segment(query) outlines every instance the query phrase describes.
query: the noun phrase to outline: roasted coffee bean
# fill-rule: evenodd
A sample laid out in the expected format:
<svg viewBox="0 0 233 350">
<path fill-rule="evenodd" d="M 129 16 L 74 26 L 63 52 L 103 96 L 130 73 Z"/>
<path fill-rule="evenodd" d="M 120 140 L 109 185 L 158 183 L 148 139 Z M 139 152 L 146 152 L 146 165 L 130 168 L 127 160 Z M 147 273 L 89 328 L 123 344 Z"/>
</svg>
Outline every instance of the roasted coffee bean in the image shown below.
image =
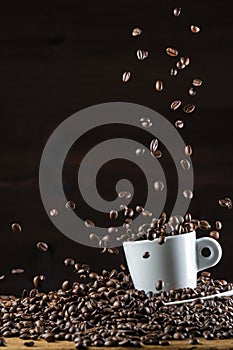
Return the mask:
<svg viewBox="0 0 233 350">
<path fill-rule="evenodd" d="M 5 279 L 5 275 L 0 275 L 0 281 L 3 281 Z"/>
<path fill-rule="evenodd" d="M 36 344 L 32 341 L 27 341 L 29 342 L 24 342 L 24 346 L 29 347 L 35 346 L 33 345 Z"/>
<path fill-rule="evenodd" d="M 69 289 L 70 289 L 70 285 L 69 281 L 64 281 L 62 284 L 62 289 L 65 291 Z"/>
<path fill-rule="evenodd" d="M 199 27 L 195 25 L 191 25 L 191 27 L 190 28 L 193 33 L 199 33 L 200 31 L 200 27 Z"/>
<path fill-rule="evenodd" d="M 111 210 L 109 214 L 110 219 L 114 220 L 117 219 L 118 215 L 118 212 L 114 210 Z"/>
<path fill-rule="evenodd" d="M 186 145 L 185 148 L 185 154 L 189 156 L 193 155 L 192 154 L 192 147 L 190 145 Z"/>
<path fill-rule="evenodd" d="M 163 289 L 164 287 L 164 281 L 160 280 L 157 280 L 155 283 L 155 289 L 159 291 Z"/>
<path fill-rule="evenodd" d="M 51 217 L 56 216 L 58 215 L 58 213 L 57 209 L 53 208 L 54 209 L 51 209 L 49 213 L 50 213 L 50 216 L 53 216 Z"/>
<path fill-rule="evenodd" d="M 173 68 L 175 67 L 171 68 L 170 73 L 171 76 L 175 76 L 179 73 L 178 72 L 177 68 Z"/>
<path fill-rule="evenodd" d="M 155 182 L 154 185 L 154 189 L 157 191 L 162 191 L 164 188 L 165 187 L 162 181 L 160 180 L 159 180 Z"/>
<path fill-rule="evenodd" d="M 155 152 L 151 152 L 151 155 L 156 158 L 158 159 L 162 157 L 162 153 L 161 150 L 157 149 Z"/>
<path fill-rule="evenodd" d="M 42 252 L 46 252 L 48 249 L 48 245 L 44 242 L 38 242 L 37 245 L 37 249 L 41 251 Z"/>
<path fill-rule="evenodd" d="M 149 252 L 145 252 L 142 257 L 145 259 L 148 259 L 150 257 L 150 253 Z"/>
<path fill-rule="evenodd" d="M 173 15 L 177 17 L 181 14 L 181 8 L 174 8 L 173 11 Z"/>
<path fill-rule="evenodd" d="M 14 268 L 16 269 L 12 269 L 11 272 L 12 274 L 17 275 L 24 273 L 24 269 L 18 268 Z"/>
<path fill-rule="evenodd" d="M 148 56 L 149 54 L 147 50 L 137 50 L 136 55 L 139 61 L 140 60 L 145 60 Z"/>
<path fill-rule="evenodd" d="M 183 110 L 184 112 L 189 114 L 193 112 L 195 109 L 195 105 L 193 104 L 188 104 L 184 106 Z"/>
<path fill-rule="evenodd" d="M 216 221 L 215 224 L 217 230 L 221 230 L 222 228 L 222 223 L 220 221 Z"/>
<path fill-rule="evenodd" d="M 69 210 L 74 210 L 75 208 L 75 202 L 73 201 L 67 201 L 65 205 L 66 209 Z"/>
<path fill-rule="evenodd" d="M 178 55 L 178 50 L 174 48 L 169 47 L 165 49 L 167 50 L 166 51 L 167 55 L 174 57 Z"/>
<path fill-rule="evenodd" d="M 162 91 L 163 89 L 163 82 L 161 80 L 157 80 L 155 84 L 155 89 L 158 91 Z"/>
<path fill-rule="evenodd" d="M 155 152 L 157 150 L 158 146 L 158 140 L 157 139 L 153 139 L 150 144 L 150 150 L 151 152 Z"/>
<path fill-rule="evenodd" d="M 186 67 L 185 64 L 182 64 L 181 61 L 177 61 L 176 65 L 179 70 L 181 70 L 185 68 Z"/>
<path fill-rule="evenodd" d="M 180 100 L 176 100 L 172 102 L 170 106 L 171 109 L 173 110 L 177 110 L 181 105 L 181 101 Z"/>
<path fill-rule="evenodd" d="M 20 233 L 22 230 L 22 226 L 21 228 L 20 224 L 16 223 L 13 223 L 11 226 L 13 232 L 18 233 Z"/>
<path fill-rule="evenodd" d="M 43 278 L 42 280 L 41 276 L 38 275 L 33 278 L 33 283 L 36 289 L 42 288 L 41 287 L 43 282 Z"/>
<path fill-rule="evenodd" d="M 135 152 L 137 156 L 142 156 L 145 152 L 147 150 L 139 148 L 135 150 L 137 151 Z"/>
<path fill-rule="evenodd" d="M 89 228 L 92 227 L 96 226 L 95 225 L 95 224 L 92 220 L 88 219 L 86 219 L 85 222 L 85 226 Z"/>
<path fill-rule="evenodd" d="M 132 33 L 131 33 L 133 37 L 139 36 L 142 32 L 143 31 L 139 28 L 137 27 L 133 29 Z"/>
<path fill-rule="evenodd" d="M 0 337 L 0 347 L 6 346 L 6 342 L 4 338 L 2 337 Z"/>
<path fill-rule="evenodd" d="M 209 230 L 211 227 L 209 223 L 205 220 L 200 220 L 199 223 L 199 228 L 203 230 Z"/>
<path fill-rule="evenodd" d="M 191 190 L 187 189 L 188 190 L 183 191 L 183 194 L 186 199 L 192 199 L 193 197 L 193 192 Z"/>
<path fill-rule="evenodd" d="M 217 231 L 211 231 L 210 233 L 210 237 L 211 237 L 217 240 L 219 239 L 219 232 Z"/>
<path fill-rule="evenodd" d="M 182 65 L 188 66 L 190 63 L 190 58 L 188 57 L 180 57 L 180 61 Z"/>
<path fill-rule="evenodd" d="M 124 215 L 128 217 L 132 217 L 134 214 L 134 213 L 133 209 L 129 208 L 128 207 L 125 211 Z"/>
<path fill-rule="evenodd" d="M 151 119 L 146 117 L 142 117 L 141 119 L 140 117 L 140 122 L 142 127 L 145 128 L 150 128 L 152 125 Z"/>
<path fill-rule="evenodd" d="M 119 253 L 119 249 L 115 247 L 111 247 L 113 248 L 108 248 L 108 250 L 109 254 L 114 255 L 118 255 Z"/>
<path fill-rule="evenodd" d="M 169 346 L 171 344 L 170 341 L 166 340 L 160 340 L 159 343 L 159 345 L 164 346 Z"/>
<path fill-rule="evenodd" d="M 196 92 L 193 87 L 191 87 L 188 92 L 190 96 L 195 96 L 196 94 Z"/>
<path fill-rule="evenodd" d="M 48 342 L 55 342 L 55 337 L 53 333 L 46 333 L 42 335 L 43 339 L 47 341 Z"/>
<path fill-rule="evenodd" d="M 136 206 L 136 212 L 141 213 L 144 209 L 142 206 Z"/>
<path fill-rule="evenodd" d="M 160 235 L 158 239 L 158 244 L 161 245 L 165 243 L 166 241 L 166 237 L 164 235 Z"/>
<path fill-rule="evenodd" d="M 192 80 L 194 81 L 192 82 L 193 86 L 194 86 L 198 87 L 202 85 L 202 80 L 197 78 Z"/>
<path fill-rule="evenodd" d="M 183 335 L 181 332 L 176 332 L 175 334 L 174 332 L 173 338 L 176 340 L 181 340 L 185 339 L 184 333 Z"/>
<path fill-rule="evenodd" d="M 200 342 L 199 339 L 195 338 L 191 338 L 189 341 L 189 344 L 193 345 L 197 345 L 201 343 Z"/>
<path fill-rule="evenodd" d="M 74 266 L 75 264 L 75 260 L 71 258 L 66 258 L 64 261 L 64 265 L 67 266 Z"/>
<path fill-rule="evenodd" d="M 122 75 L 122 81 L 125 83 L 129 81 L 131 77 L 131 72 L 127 71 L 128 72 L 124 72 Z"/>
<path fill-rule="evenodd" d="M 175 123 L 176 128 L 180 129 L 184 127 L 184 122 L 181 120 L 177 120 Z"/>
</svg>

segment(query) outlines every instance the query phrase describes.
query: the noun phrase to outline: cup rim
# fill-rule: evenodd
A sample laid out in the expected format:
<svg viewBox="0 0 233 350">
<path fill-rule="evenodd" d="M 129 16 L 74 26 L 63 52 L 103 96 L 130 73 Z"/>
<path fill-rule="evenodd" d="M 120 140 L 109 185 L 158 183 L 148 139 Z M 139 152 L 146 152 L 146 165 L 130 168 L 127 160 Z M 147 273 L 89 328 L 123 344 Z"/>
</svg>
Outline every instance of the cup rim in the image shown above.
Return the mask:
<svg viewBox="0 0 233 350">
<path fill-rule="evenodd" d="M 159 239 L 157 238 L 151 241 L 147 239 L 148 240 L 130 241 L 125 241 L 123 242 L 123 246 L 129 245 L 132 244 L 138 244 L 149 243 L 153 243 L 157 241 Z M 186 236 L 188 234 L 196 234 L 196 231 L 194 230 L 192 231 L 178 235 L 171 236 L 167 236 L 166 239 L 167 240 L 168 240 L 184 236 L 184 235 Z"/>
</svg>

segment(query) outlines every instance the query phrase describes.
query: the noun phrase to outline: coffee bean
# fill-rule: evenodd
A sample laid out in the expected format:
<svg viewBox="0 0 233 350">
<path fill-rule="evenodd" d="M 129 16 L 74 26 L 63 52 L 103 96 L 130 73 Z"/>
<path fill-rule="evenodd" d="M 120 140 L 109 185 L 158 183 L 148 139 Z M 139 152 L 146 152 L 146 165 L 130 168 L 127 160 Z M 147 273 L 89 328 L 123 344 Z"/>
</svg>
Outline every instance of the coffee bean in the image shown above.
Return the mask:
<svg viewBox="0 0 233 350">
<path fill-rule="evenodd" d="M 43 339 L 47 341 L 48 342 L 55 342 L 55 337 L 53 333 L 46 333 L 42 335 Z"/>
<path fill-rule="evenodd" d="M 11 272 L 12 274 L 17 275 L 24 273 L 24 269 L 18 268 L 14 268 L 16 269 L 12 269 Z"/>
<path fill-rule="evenodd" d="M 152 126 L 152 122 L 151 122 L 150 118 L 142 117 L 141 119 L 140 117 L 140 122 L 142 127 L 145 128 L 150 128 Z"/>
<path fill-rule="evenodd" d="M 191 27 L 190 28 L 193 33 L 199 33 L 200 31 L 200 27 L 199 27 L 195 25 L 191 25 Z"/>
<path fill-rule="evenodd" d="M 131 77 L 131 72 L 127 71 L 123 73 L 122 76 L 122 80 L 124 83 L 128 82 Z"/>
<path fill-rule="evenodd" d="M 155 152 L 157 150 L 158 146 L 158 140 L 157 139 L 153 139 L 150 144 L 150 150 L 151 152 Z"/>
<path fill-rule="evenodd" d="M 188 66 L 190 63 L 190 58 L 188 57 L 180 57 L 180 61 L 182 65 Z"/>
<path fill-rule="evenodd" d="M 154 185 L 154 189 L 157 191 L 162 191 L 164 188 L 165 187 L 162 181 L 160 180 L 159 180 L 155 182 Z"/>
<path fill-rule="evenodd" d="M 41 251 L 42 252 L 46 252 L 48 249 L 48 245 L 44 242 L 38 242 L 37 245 L 37 249 Z"/>
<path fill-rule="evenodd" d="M 62 289 L 65 291 L 69 289 L 70 289 L 70 285 L 69 281 L 64 281 L 62 284 Z"/>
<path fill-rule="evenodd" d="M 67 266 L 74 266 L 75 262 L 75 260 L 71 258 L 66 258 L 64 261 L 64 265 Z"/>
<path fill-rule="evenodd" d="M 200 220 L 199 223 L 199 228 L 202 230 L 209 230 L 211 227 L 209 223 L 205 220 Z"/>
<path fill-rule="evenodd" d="M 190 96 L 195 96 L 196 94 L 196 92 L 193 87 L 191 87 L 188 92 Z"/>
<path fill-rule="evenodd" d="M 0 347 L 6 346 L 6 342 L 4 338 L 2 337 L 0 337 Z"/>
<path fill-rule="evenodd" d="M 142 257 L 145 259 L 148 259 L 150 257 L 150 253 L 149 252 L 145 252 Z"/>
<path fill-rule="evenodd" d="M 170 341 L 164 340 L 160 340 L 159 343 L 159 345 L 164 346 L 169 346 L 171 344 Z"/>
<path fill-rule="evenodd" d="M 219 239 L 219 232 L 217 231 L 211 231 L 210 233 L 210 237 L 211 237 L 217 240 Z"/>
<path fill-rule="evenodd" d="M 166 51 L 167 55 L 174 57 L 178 55 L 178 50 L 174 48 L 169 47 L 165 49 L 167 50 Z"/>
<path fill-rule="evenodd" d="M 193 197 L 193 192 L 191 190 L 187 189 L 188 190 L 183 191 L 183 196 L 187 199 L 192 199 Z"/>
<path fill-rule="evenodd" d="M 133 209 L 129 208 L 127 208 L 124 213 L 124 215 L 128 217 L 132 217 L 134 214 L 134 213 Z"/>
<path fill-rule="evenodd" d="M 85 226 L 89 228 L 92 227 L 96 226 L 95 225 L 95 224 L 92 220 L 88 219 L 86 219 L 85 222 Z"/>
<path fill-rule="evenodd" d="M 160 280 L 157 280 L 155 283 L 155 289 L 159 291 L 163 289 L 164 287 L 164 281 Z"/>
<path fill-rule="evenodd" d="M 216 221 L 215 224 L 217 230 L 221 230 L 222 228 L 222 223 L 220 221 Z"/>
<path fill-rule="evenodd" d="M 193 155 L 192 154 L 192 147 L 190 145 L 186 145 L 185 148 L 185 154 L 189 156 Z"/>
<path fill-rule="evenodd" d="M 148 56 L 149 54 L 147 50 L 137 50 L 136 54 L 139 61 L 140 60 L 145 60 Z"/>
<path fill-rule="evenodd" d="M 185 336 L 180 332 L 175 332 L 173 336 L 174 339 L 177 340 L 181 340 L 185 339 Z"/>
<path fill-rule="evenodd" d="M 178 72 L 177 68 L 173 68 L 175 67 L 171 68 L 170 73 L 171 76 L 175 76 L 179 73 Z"/>
<path fill-rule="evenodd" d="M 191 338 L 189 341 L 189 344 L 193 345 L 197 345 L 201 343 L 200 342 L 199 339 L 195 338 Z"/>
<path fill-rule="evenodd" d="M 181 166 L 183 169 L 184 170 L 189 170 L 191 166 L 188 160 L 186 159 L 184 159 L 180 161 Z"/>
<path fill-rule="evenodd" d="M 158 239 L 158 244 L 161 245 L 165 243 L 166 241 L 166 237 L 164 235 L 160 235 Z"/>
<path fill-rule="evenodd" d="M 37 289 L 41 288 L 43 281 L 41 277 L 41 276 L 38 275 L 33 278 L 33 283 L 36 289 Z"/>
<path fill-rule="evenodd" d="M 13 223 L 11 226 L 13 232 L 16 233 L 20 233 L 22 230 L 22 226 L 21 228 L 20 224 L 16 223 Z"/>
<path fill-rule="evenodd" d="M 181 8 L 174 8 L 173 11 L 173 15 L 177 17 L 181 14 Z"/>
<path fill-rule="evenodd" d="M 184 106 L 183 110 L 184 112 L 190 114 L 188 113 L 192 113 L 195 109 L 195 105 L 193 104 L 188 104 Z"/>
<path fill-rule="evenodd" d="M 119 249 L 115 247 L 111 247 L 113 248 L 108 248 L 108 250 L 109 254 L 114 255 L 118 255 L 119 253 Z"/>
<path fill-rule="evenodd" d="M 58 213 L 57 209 L 54 208 L 50 210 L 50 216 L 53 216 L 51 217 L 56 216 L 58 215 Z"/>
<path fill-rule="evenodd" d="M 182 64 L 181 61 L 177 61 L 176 65 L 179 70 L 181 70 L 185 68 L 186 67 L 185 64 Z"/>
<path fill-rule="evenodd" d="M 111 210 L 109 214 L 110 219 L 114 220 L 117 219 L 118 215 L 118 212 L 114 210 Z"/>
<path fill-rule="evenodd" d="M 181 120 L 177 120 L 175 123 L 176 128 L 180 129 L 184 127 L 184 122 Z"/>
<path fill-rule="evenodd" d="M 198 78 L 192 80 L 194 81 L 192 82 L 193 86 L 194 86 L 198 87 L 202 85 L 202 80 L 200 79 L 196 79 Z"/>
<path fill-rule="evenodd" d="M 5 275 L 0 275 L 0 281 L 3 281 L 5 279 Z"/>
<path fill-rule="evenodd" d="M 158 159 L 162 157 L 162 153 L 161 150 L 157 149 L 155 152 L 151 152 L 151 154 L 153 157 Z"/>
<path fill-rule="evenodd" d="M 65 205 L 66 209 L 69 210 L 74 210 L 75 208 L 75 202 L 73 201 L 68 201 Z"/>
<path fill-rule="evenodd" d="M 122 191 L 118 193 L 118 197 L 120 198 L 124 198 L 128 199 L 132 197 L 130 196 L 132 196 L 130 192 L 124 191 Z"/>
<path fill-rule="evenodd" d="M 161 80 L 157 80 L 155 84 L 155 89 L 158 91 L 162 91 L 163 89 L 163 82 Z"/>
<path fill-rule="evenodd" d="M 180 100 L 176 100 L 172 102 L 170 106 L 171 109 L 173 110 L 177 110 L 181 105 L 181 101 Z"/>
<path fill-rule="evenodd" d="M 141 213 L 144 209 L 142 206 L 136 206 L 136 212 Z"/>
<path fill-rule="evenodd" d="M 137 27 L 133 29 L 132 33 L 131 33 L 133 37 L 135 37 L 141 35 L 142 31 L 140 28 Z"/>
<path fill-rule="evenodd" d="M 24 346 L 29 347 L 35 346 L 33 345 L 36 344 L 32 341 L 28 341 L 30 342 L 24 342 Z"/>
</svg>

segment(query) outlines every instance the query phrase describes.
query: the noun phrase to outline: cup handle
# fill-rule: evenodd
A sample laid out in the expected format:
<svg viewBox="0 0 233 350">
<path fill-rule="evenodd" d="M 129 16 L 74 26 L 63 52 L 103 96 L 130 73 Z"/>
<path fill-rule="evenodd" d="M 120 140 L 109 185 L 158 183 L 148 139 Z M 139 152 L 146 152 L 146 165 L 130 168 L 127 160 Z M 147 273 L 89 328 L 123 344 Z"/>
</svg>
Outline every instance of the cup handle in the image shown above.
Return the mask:
<svg viewBox="0 0 233 350">
<path fill-rule="evenodd" d="M 200 271 L 206 269 L 215 265 L 219 262 L 222 256 L 222 249 L 220 245 L 215 239 L 208 237 L 203 237 L 196 240 L 196 244 L 197 262 L 197 271 Z M 209 248 L 210 252 L 210 256 L 206 257 L 202 255 L 202 252 L 203 248 Z"/>
</svg>

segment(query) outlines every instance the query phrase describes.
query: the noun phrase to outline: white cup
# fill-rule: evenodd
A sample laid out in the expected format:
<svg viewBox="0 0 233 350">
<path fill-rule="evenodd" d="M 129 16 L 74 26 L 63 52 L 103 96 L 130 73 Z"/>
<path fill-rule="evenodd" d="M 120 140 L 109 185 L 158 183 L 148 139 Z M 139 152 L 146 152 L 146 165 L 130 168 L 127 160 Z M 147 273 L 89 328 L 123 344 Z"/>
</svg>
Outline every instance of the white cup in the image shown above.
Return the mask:
<svg viewBox="0 0 233 350">
<path fill-rule="evenodd" d="M 196 232 L 194 231 L 188 233 L 179 235 L 166 237 L 166 242 L 162 245 L 157 244 L 158 239 L 151 241 L 148 240 L 124 242 L 123 245 L 127 263 L 135 289 L 147 291 L 156 291 L 155 286 L 155 282 L 159 280 L 165 281 L 163 290 L 168 291 L 172 289 L 187 288 L 185 287 L 195 288 L 197 284 L 197 272 L 213 266 L 217 264 L 221 258 L 222 254 L 222 250 L 220 244 L 212 238 L 206 237 L 196 239 Z M 203 248 L 209 248 L 211 254 L 207 257 L 202 255 Z M 147 258 L 143 258 L 145 251 L 151 255 Z"/>
</svg>

